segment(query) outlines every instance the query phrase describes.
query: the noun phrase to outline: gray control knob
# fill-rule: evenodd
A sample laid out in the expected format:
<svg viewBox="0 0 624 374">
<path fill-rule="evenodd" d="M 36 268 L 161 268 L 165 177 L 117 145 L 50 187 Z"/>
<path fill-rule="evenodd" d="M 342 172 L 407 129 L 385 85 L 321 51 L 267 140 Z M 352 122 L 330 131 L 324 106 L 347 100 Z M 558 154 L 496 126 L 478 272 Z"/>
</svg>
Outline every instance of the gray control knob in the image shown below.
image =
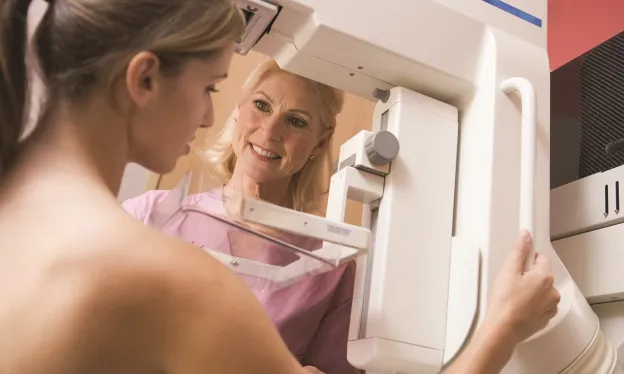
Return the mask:
<svg viewBox="0 0 624 374">
<path fill-rule="evenodd" d="M 399 141 L 393 134 L 387 131 L 380 131 L 369 136 L 365 144 L 365 152 L 371 164 L 378 166 L 386 165 L 392 161 L 397 157 L 399 150 Z"/>
</svg>

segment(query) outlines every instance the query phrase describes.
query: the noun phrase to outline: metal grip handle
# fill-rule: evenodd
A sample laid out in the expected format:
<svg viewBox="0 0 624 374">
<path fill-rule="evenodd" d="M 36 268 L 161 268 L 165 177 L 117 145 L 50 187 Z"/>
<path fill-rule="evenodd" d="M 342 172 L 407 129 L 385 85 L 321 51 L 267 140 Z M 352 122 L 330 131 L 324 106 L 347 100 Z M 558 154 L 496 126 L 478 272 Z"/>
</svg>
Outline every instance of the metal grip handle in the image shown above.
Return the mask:
<svg viewBox="0 0 624 374">
<path fill-rule="evenodd" d="M 536 97 L 535 90 L 531 82 L 524 78 L 515 77 L 504 80 L 501 85 L 502 90 L 507 94 L 518 92 L 521 98 L 522 108 L 521 162 L 520 211 L 520 228 L 528 231 L 534 239 L 535 232 L 534 221 L 535 187 L 536 161 L 536 130 L 537 126 L 536 115 Z M 535 257 L 535 249 L 533 245 L 525 263 L 525 270 L 529 270 L 533 265 Z"/>
</svg>

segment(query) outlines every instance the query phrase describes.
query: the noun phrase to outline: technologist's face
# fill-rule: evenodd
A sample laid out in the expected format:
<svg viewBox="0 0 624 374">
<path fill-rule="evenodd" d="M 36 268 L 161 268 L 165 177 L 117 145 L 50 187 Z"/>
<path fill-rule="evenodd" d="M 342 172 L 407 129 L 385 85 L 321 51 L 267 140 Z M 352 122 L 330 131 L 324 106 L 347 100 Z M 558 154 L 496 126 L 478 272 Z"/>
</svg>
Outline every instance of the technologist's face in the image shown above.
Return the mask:
<svg viewBox="0 0 624 374">
<path fill-rule="evenodd" d="M 260 83 L 247 100 L 239 106 L 237 119 L 234 125 L 233 144 L 237 160 L 236 168 L 242 168 L 243 173 L 256 183 L 278 180 L 286 180 L 303 168 L 312 155 L 316 156 L 323 133 L 319 115 L 320 111 L 317 102 L 314 98 L 308 83 L 296 76 L 284 72 L 270 76 Z"/>
<path fill-rule="evenodd" d="M 130 144 L 132 160 L 153 171 L 162 174 L 167 173 L 174 169 L 178 158 L 190 152 L 196 131 L 200 127 L 211 127 L 214 119 L 212 96 L 216 85 L 226 77 L 233 53 L 233 46 L 229 46 L 218 56 L 209 60 L 192 60 L 185 64 L 182 71 L 174 75 L 160 74 L 157 70 L 143 79 L 150 79 L 150 92 L 144 104 L 137 107 L 131 129 Z"/>
</svg>

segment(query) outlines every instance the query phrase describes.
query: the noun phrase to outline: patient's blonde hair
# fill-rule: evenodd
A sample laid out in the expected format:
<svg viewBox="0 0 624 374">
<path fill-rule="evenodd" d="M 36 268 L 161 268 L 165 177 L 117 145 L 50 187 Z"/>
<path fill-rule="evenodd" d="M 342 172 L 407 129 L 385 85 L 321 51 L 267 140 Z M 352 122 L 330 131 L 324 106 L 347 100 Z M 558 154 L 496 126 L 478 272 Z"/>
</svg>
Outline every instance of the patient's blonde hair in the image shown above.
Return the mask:
<svg viewBox="0 0 624 374">
<path fill-rule="evenodd" d="M 336 124 L 336 116 L 342 109 L 344 98 L 343 92 L 323 84 L 295 75 L 300 79 L 304 80 L 313 92 L 321 110 L 320 114 L 321 126 L 331 131 L 328 139 L 322 145 L 321 151 L 316 158 L 308 160 L 302 169 L 292 176 L 290 188 L 294 209 L 312 214 L 322 214 L 322 205 L 323 197 L 328 191 L 329 181 L 333 167 L 330 153 L 331 149 L 333 134 Z M 219 178 L 225 183 L 230 180 L 237 162 L 232 143 L 235 118 L 237 114 L 235 109 L 230 116 L 221 130 L 216 136 L 204 154 Z M 276 74 L 292 74 L 281 69 L 273 59 L 267 58 L 251 72 L 242 88 L 237 107 L 248 100 L 258 86 L 267 78 Z"/>
</svg>

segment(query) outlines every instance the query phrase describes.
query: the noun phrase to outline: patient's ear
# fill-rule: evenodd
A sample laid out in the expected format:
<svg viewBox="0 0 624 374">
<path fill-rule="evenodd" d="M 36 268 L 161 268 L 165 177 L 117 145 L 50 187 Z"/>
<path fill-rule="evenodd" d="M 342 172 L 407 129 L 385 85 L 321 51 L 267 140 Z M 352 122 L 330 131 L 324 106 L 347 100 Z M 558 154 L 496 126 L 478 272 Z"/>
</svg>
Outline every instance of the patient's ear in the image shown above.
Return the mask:
<svg viewBox="0 0 624 374">
<path fill-rule="evenodd" d="M 154 96 L 159 89 L 161 76 L 160 71 L 160 61 L 154 53 L 145 51 L 137 54 L 131 59 L 126 70 L 125 80 L 126 88 L 131 99 L 137 107 L 145 107 Z"/>
</svg>

